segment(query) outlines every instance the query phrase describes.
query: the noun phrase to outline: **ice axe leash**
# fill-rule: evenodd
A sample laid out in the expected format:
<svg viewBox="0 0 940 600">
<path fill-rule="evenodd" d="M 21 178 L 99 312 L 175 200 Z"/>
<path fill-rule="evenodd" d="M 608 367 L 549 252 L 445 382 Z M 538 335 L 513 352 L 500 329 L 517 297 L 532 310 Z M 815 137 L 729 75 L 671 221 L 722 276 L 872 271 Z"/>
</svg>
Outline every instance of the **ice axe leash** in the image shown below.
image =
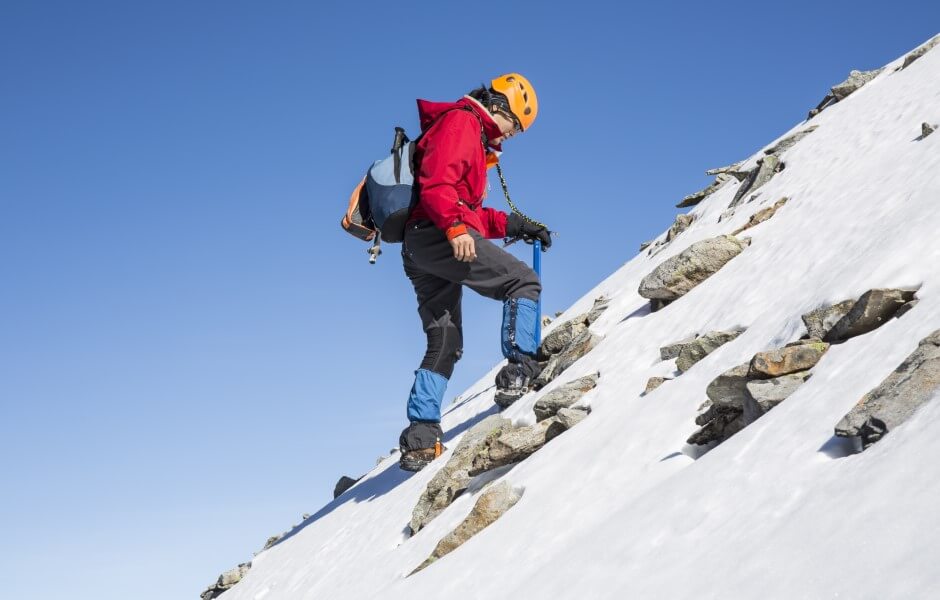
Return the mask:
<svg viewBox="0 0 940 600">
<path fill-rule="evenodd" d="M 549 235 L 557 234 L 548 229 L 547 225 L 531 218 L 520 211 L 513 202 L 510 197 L 506 181 L 499 163 L 497 163 L 496 168 L 505 198 L 511 210 L 526 222 L 544 228 L 549 231 Z M 541 282 L 541 264 L 542 244 L 541 240 L 537 239 L 529 240 L 522 237 L 515 238 L 509 238 L 505 240 L 505 245 L 508 246 L 522 239 L 527 243 L 533 243 L 533 270 Z M 535 337 L 537 346 L 541 344 L 541 326 L 542 314 L 541 295 L 540 293 L 537 303 L 537 309 L 535 331 Z"/>
</svg>

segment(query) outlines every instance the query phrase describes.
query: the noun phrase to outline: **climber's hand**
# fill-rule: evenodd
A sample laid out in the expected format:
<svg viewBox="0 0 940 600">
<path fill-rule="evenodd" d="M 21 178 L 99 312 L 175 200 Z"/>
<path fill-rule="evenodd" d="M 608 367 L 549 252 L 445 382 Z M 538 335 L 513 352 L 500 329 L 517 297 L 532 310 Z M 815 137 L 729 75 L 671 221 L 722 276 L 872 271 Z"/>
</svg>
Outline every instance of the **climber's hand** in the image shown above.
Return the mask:
<svg viewBox="0 0 940 600">
<path fill-rule="evenodd" d="M 454 256 L 458 261 L 465 262 L 471 262 L 476 259 L 475 243 L 473 237 L 468 234 L 463 234 L 449 240 L 454 252 Z"/>
</svg>

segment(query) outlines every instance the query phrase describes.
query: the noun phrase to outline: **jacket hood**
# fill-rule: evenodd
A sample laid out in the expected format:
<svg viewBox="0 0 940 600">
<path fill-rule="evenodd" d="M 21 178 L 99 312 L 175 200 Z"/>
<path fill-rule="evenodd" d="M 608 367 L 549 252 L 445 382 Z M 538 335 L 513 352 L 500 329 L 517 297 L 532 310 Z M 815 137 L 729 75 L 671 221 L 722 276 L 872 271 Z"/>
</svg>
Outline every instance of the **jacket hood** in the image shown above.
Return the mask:
<svg viewBox="0 0 940 600">
<path fill-rule="evenodd" d="M 488 112 L 476 100 L 466 96 L 455 102 L 434 102 L 421 99 L 417 100 L 419 119 L 422 132 L 426 131 L 437 118 L 447 111 L 464 107 L 469 107 L 479 117 L 488 140 L 495 139 L 503 135 L 498 126 Z M 489 143 L 490 148 L 501 152 L 501 145 Z"/>
</svg>

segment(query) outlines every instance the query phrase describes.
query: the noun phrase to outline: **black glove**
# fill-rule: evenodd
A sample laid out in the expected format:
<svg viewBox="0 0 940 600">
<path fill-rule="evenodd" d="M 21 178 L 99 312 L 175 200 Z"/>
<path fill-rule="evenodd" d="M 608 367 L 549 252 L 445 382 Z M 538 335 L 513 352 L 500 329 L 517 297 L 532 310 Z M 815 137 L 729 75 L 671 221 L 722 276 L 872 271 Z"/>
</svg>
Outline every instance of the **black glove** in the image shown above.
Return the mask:
<svg viewBox="0 0 940 600">
<path fill-rule="evenodd" d="M 537 239 L 541 241 L 543 249 L 549 248 L 552 244 L 551 233 L 545 226 L 529 222 L 516 213 L 510 213 L 507 219 L 506 234 L 508 238 L 521 238 L 528 242 Z"/>
</svg>

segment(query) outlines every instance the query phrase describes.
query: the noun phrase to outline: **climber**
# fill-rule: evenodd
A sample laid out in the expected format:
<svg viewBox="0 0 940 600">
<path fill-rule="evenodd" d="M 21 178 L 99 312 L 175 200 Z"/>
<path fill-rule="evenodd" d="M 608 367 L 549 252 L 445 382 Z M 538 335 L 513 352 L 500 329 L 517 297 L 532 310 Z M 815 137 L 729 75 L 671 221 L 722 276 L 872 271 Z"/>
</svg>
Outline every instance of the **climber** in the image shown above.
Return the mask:
<svg viewBox="0 0 940 600">
<path fill-rule="evenodd" d="M 410 424 L 400 435 L 400 468 L 411 471 L 419 471 L 442 452 L 441 405 L 446 386 L 462 351 L 461 300 L 463 285 L 488 298 L 503 301 L 502 353 L 509 361 L 496 376 L 497 392 L 511 397 L 525 389 L 541 370 L 535 358 L 537 305 L 542 286 L 531 268 L 489 240 L 499 238 L 540 240 L 544 249 L 551 245 L 551 235 L 547 228 L 516 213 L 509 214 L 481 206 L 487 189 L 487 166 L 495 166 L 502 142 L 532 126 L 539 109 L 535 92 L 526 78 L 514 73 L 501 76 L 450 104 L 417 100 L 422 135 L 414 152 L 415 183 L 419 199 L 409 218 L 402 247 L 403 268 L 415 288 L 418 310 L 427 339 L 427 348 L 408 398 L 407 413 Z"/>
</svg>

